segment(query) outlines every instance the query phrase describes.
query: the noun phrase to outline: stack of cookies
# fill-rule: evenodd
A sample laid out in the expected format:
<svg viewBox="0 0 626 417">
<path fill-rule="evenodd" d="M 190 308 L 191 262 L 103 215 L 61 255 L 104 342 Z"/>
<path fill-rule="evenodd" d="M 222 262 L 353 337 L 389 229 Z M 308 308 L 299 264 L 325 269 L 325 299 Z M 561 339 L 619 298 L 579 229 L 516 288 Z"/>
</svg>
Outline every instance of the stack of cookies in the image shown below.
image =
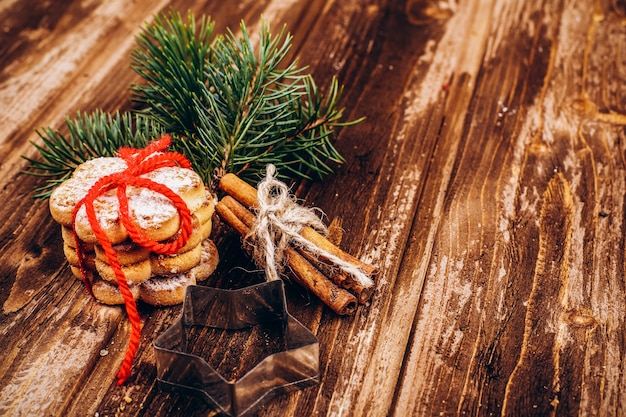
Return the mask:
<svg viewBox="0 0 626 417">
<path fill-rule="evenodd" d="M 93 201 L 98 223 L 113 246 L 134 299 L 158 306 L 179 304 L 183 301 L 186 287 L 206 279 L 214 270 L 218 261 L 217 249 L 210 239 L 215 202 L 199 176 L 192 170 L 176 166 L 159 167 L 140 176 L 157 183 L 162 184 L 182 198 L 192 215 L 192 233 L 186 243 L 177 253 L 165 255 L 152 252 L 132 241 L 120 217 L 120 206 L 115 188 L 99 196 Z M 74 208 L 87 194 L 93 185 L 102 177 L 124 171 L 129 167 L 124 159 L 116 157 L 103 157 L 90 160 L 79 166 L 70 178 L 58 186 L 52 193 L 49 203 L 52 216 L 62 227 L 64 253 L 74 275 L 82 280 L 74 234 L 76 234 L 83 253 L 83 266 L 90 280 L 94 296 L 103 303 L 112 305 L 124 303 L 114 271 L 88 220 L 85 205 L 81 206 L 73 219 Z M 127 186 L 129 216 L 133 224 L 150 239 L 156 242 L 167 243 L 176 240 L 181 230 L 181 218 L 173 202 L 161 194 L 148 188 Z"/>
</svg>

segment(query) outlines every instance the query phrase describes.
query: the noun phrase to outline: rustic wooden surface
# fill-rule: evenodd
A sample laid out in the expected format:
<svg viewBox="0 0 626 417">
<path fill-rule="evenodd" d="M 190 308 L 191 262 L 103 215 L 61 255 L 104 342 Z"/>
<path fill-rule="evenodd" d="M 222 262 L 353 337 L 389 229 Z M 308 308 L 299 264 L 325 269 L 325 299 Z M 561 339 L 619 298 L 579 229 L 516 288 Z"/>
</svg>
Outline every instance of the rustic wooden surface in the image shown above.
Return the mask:
<svg viewBox="0 0 626 417">
<path fill-rule="evenodd" d="M 170 416 L 213 415 L 213 411 L 198 400 L 164 393 L 156 385 L 152 341 L 177 319 L 179 308 L 140 308 L 144 324 L 141 346 L 129 381 L 120 388 L 113 383 L 130 329 L 122 309 L 95 304 L 64 263 L 59 230 L 49 215 L 46 203 L 30 198 L 40 179 L 21 173 L 27 164 L 19 155 L 34 156 L 35 129 L 44 126 L 62 127 L 64 117 L 79 111 L 128 109 L 128 86 L 139 79 L 129 68 L 129 55 L 140 26 L 167 7 L 212 15 L 219 33 L 243 20 L 254 31 L 262 14 L 276 28 L 285 23 L 295 39 L 292 54 L 309 66 L 318 84 L 324 87 L 334 74 L 344 83 L 347 118 L 368 117 L 362 124 L 341 130 L 336 141 L 347 162 L 321 184 L 305 184 L 303 198 L 324 210 L 329 218 L 341 218 L 345 232 L 342 247 L 380 268 L 375 297 L 352 317 L 338 317 L 300 289 L 289 286 L 289 310 L 320 339 L 321 381 L 318 386 L 270 401 L 258 412 L 259 416 L 603 415 L 626 415 L 625 268 L 626 4 L 619 0 L 511 1 L 507 0 L 307 1 L 84 1 L 51 2 L 0 0 L 0 347 L 0 416 Z M 208 285 L 230 287 L 243 286 L 238 239 L 217 227 L 223 263 Z"/>
</svg>

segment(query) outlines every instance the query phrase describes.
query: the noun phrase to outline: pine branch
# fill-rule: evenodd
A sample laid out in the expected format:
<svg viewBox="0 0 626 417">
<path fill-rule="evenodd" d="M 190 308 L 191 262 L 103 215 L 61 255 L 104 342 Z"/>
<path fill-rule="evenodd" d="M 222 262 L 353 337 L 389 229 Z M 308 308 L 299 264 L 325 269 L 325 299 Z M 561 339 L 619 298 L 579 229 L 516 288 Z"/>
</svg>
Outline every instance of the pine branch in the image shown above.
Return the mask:
<svg viewBox="0 0 626 417">
<path fill-rule="evenodd" d="M 131 66 L 147 83 L 143 85 L 131 85 L 132 99 L 143 109 L 142 113 L 158 122 L 169 132 L 183 136 L 189 136 L 193 134 L 197 117 L 192 104 L 197 100 L 202 88 L 207 83 L 206 66 L 211 59 L 211 40 L 214 24 L 208 17 L 202 17 L 197 27 L 192 13 L 187 14 L 188 23 L 185 23 L 179 13 L 172 11 L 168 14 L 156 15 L 154 23 L 147 25 L 136 39 L 137 46 L 131 54 Z"/>
<path fill-rule="evenodd" d="M 74 119 L 66 118 L 67 135 L 48 127 L 36 131 L 43 142 L 43 146 L 32 142 L 39 152 L 41 158 L 37 160 L 22 156 L 31 163 L 27 173 L 47 178 L 47 184 L 35 190 L 35 198 L 48 198 L 53 188 L 60 183 L 69 178 L 77 166 L 90 159 L 102 156 L 114 156 L 120 147 L 125 146 L 141 148 L 163 133 L 163 129 L 152 121 L 139 114 L 123 113 L 107 114 L 99 109 L 91 114 L 78 113 Z"/>
<path fill-rule="evenodd" d="M 146 26 L 137 38 L 137 45 L 131 55 L 132 67 L 144 80 L 144 84 L 131 86 L 132 99 L 138 106 L 137 112 L 109 116 L 99 112 L 89 115 L 79 114 L 75 120 L 67 119 L 68 137 L 47 127 L 39 132 L 44 145 L 36 145 L 43 161 L 30 160 L 33 173 L 48 177 L 48 184 L 37 191 L 40 197 L 47 197 L 54 186 L 68 177 L 77 165 L 91 157 L 113 155 L 120 146 L 141 147 L 164 131 L 172 135 L 174 149 L 186 155 L 207 184 L 213 184 L 228 171 L 248 179 L 256 179 L 268 163 L 274 164 L 283 177 L 321 178 L 332 171 L 329 162 L 342 163 L 343 159 L 333 145 L 334 129 L 361 121 L 341 122 L 343 110 L 338 107 L 342 89 L 334 77 L 325 96 L 321 94 L 313 79 L 296 61 L 285 63 L 293 39 L 283 28 L 277 36 L 272 35 L 268 24 L 262 23 L 258 44 L 251 39 L 243 22 L 240 26 L 241 35 L 237 36 L 231 31 L 213 38 L 213 21 L 203 16 L 197 24 L 193 13 L 188 13 L 186 22 L 177 11 L 155 16 L 154 22 Z"/>
<path fill-rule="evenodd" d="M 283 69 L 277 69 L 289 50 L 291 39 L 283 30 L 278 37 L 272 38 L 266 25 L 262 25 L 258 57 L 255 52 L 245 26 L 241 24 L 242 38 L 238 40 L 232 32 L 214 44 L 215 58 L 208 70 L 210 87 L 203 89 L 203 98 L 209 105 L 206 109 L 198 105 L 199 124 L 198 137 L 199 153 L 203 148 L 216 150 L 214 165 L 219 172 L 257 171 L 266 165 L 256 164 L 267 152 L 292 136 L 299 128 L 299 104 L 304 92 L 302 81 L 305 77 L 295 61 Z M 290 156 L 283 154 L 271 161 L 277 163 Z"/>
</svg>

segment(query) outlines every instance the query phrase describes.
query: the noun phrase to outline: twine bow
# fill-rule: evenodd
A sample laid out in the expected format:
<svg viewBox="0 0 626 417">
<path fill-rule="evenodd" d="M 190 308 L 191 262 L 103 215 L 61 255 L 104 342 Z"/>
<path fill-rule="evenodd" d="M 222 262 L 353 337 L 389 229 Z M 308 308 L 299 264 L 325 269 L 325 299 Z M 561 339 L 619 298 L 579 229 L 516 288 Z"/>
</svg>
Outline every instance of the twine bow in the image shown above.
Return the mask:
<svg viewBox="0 0 626 417">
<path fill-rule="evenodd" d="M 309 209 L 299 205 L 294 196 L 290 194 L 287 185 L 275 178 L 276 170 L 275 165 L 269 164 L 266 169 L 266 177 L 257 187 L 258 207 L 256 219 L 246 238 L 253 242 L 253 256 L 258 265 L 264 266 L 268 281 L 278 279 L 283 267 L 285 249 L 290 242 L 315 256 L 324 260 L 345 273 L 353 276 L 356 281 L 363 285 L 369 286 L 371 282 L 369 277 L 357 267 L 322 249 L 303 237 L 301 231 L 307 225 L 323 235 L 327 234 L 327 228 L 316 214 L 314 209 Z"/>
<path fill-rule="evenodd" d="M 172 254 L 178 252 L 186 243 L 192 231 L 192 220 L 190 211 L 182 198 L 168 187 L 141 176 L 158 168 L 176 166 L 190 169 L 191 165 L 185 156 L 174 152 L 163 152 L 171 145 L 171 136 L 165 135 L 160 139 L 150 144 L 145 149 L 121 148 L 117 155 L 126 161 L 128 168 L 123 171 L 102 177 L 92 186 L 84 198 L 79 201 L 73 211 L 73 222 L 75 226 L 77 212 L 84 204 L 89 223 L 98 241 L 107 257 L 108 262 L 115 274 L 119 289 L 123 297 L 127 314 L 132 327 L 128 348 L 117 376 L 117 385 L 123 384 L 130 374 L 132 363 L 140 342 L 141 323 L 134 298 L 130 290 L 119 260 L 112 244 L 98 222 L 94 202 L 101 195 L 115 189 L 119 204 L 120 218 L 131 240 L 155 253 L 164 254 Z M 162 243 L 152 240 L 139 228 L 134 224 L 129 212 L 128 197 L 126 192 L 128 186 L 148 189 L 158 193 L 169 199 L 177 210 L 181 220 L 181 230 L 176 240 L 168 243 Z M 84 251 L 74 228 L 74 234 L 82 279 L 91 294 L 91 284 L 88 278 L 84 264 Z"/>
</svg>

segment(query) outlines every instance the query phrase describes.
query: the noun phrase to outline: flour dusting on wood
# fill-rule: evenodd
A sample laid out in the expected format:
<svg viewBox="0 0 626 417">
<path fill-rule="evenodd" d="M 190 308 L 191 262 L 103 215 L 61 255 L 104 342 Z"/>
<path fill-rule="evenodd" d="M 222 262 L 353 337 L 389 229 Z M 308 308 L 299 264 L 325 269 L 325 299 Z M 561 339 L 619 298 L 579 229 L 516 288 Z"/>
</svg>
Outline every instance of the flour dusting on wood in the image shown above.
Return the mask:
<svg viewBox="0 0 626 417">
<path fill-rule="evenodd" d="M 84 364 L 92 360 L 93 352 L 99 349 L 102 344 L 102 335 L 93 329 L 76 327 L 71 327 L 67 332 L 64 338 L 53 343 L 43 355 L 35 349 L 32 360 L 20 364 L 21 368 L 11 382 L 0 389 L 0 414 L 5 415 L 19 416 L 46 415 L 54 414 L 54 410 L 59 408 L 65 400 L 64 395 L 58 391 L 74 377 L 78 386 L 83 375 Z"/>
</svg>

